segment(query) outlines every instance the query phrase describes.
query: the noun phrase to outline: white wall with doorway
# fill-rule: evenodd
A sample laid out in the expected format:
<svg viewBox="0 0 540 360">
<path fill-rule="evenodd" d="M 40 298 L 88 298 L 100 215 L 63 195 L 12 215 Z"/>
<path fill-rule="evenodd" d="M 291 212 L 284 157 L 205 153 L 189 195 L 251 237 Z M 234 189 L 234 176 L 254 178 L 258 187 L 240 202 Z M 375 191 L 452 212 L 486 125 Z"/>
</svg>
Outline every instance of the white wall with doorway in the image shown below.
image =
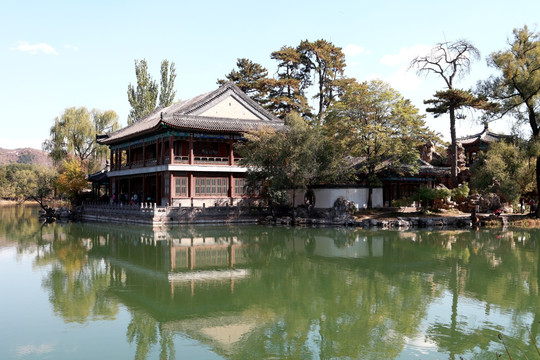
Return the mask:
<svg viewBox="0 0 540 360">
<path fill-rule="evenodd" d="M 315 208 L 329 208 L 333 207 L 335 201 L 340 197 L 357 204 L 359 209 L 367 208 L 369 189 L 367 188 L 319 188 L 317 189 L 312 189 L 315 199 Z M 378 208 L 383 207 L 383 188 L 374 188 L 372 194 L 372 208 Z M 304 205 L 304 200 L 305 190 L 297 190 L 294 199 L 295 206 Z M 291 191 L 289 195 L 292 204 L 293 196 L 293 192 Z"/>
</svg>

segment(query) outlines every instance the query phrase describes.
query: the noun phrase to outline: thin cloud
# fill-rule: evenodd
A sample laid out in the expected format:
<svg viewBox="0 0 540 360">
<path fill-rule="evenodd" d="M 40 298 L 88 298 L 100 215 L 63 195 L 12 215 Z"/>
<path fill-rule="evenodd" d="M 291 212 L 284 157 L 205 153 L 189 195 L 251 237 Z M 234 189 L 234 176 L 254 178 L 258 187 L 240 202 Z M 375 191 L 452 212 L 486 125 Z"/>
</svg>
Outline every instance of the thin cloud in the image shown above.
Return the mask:
<svg viewBox="0 0 540 360">
<path fill-rule="evenodd" d="M 398 90 L 407 92 L 419 90 L 423 84 L 423 80 L 412 71 L 408 71 L 406 67 L 401 67 L 396 71 L 389 76 L 384 79 Z"/>
<path fill-rule="evenodd" d="M 67 44 L 64 47 L 67 49 L 73 50 L 73 51 L 77 52 L 79 49 L 79 47 L 73 45 Z"/>
<path fill-rule="evenodd" d="M 372 53 L 370 51 L 365 49 L 364 47 L 352 44 L 347 44 L 343 50 L 343 53 L 347 56 L 355 56 L 361 54 L 368 54 Z"/>
<path fill-rule="evenodd" d="M 51 46 L 45 43 L 31 44 L 25 41 L 19 41 L 17 46 L 11 48 L 11 50 L 14 50 L 28 53 L 33 55 L 37 54 L 41 52 L 48 55 L 58 55 L 58 54 L 55 49 Z"/>
<path fill-rule="evenodd" d="M 432 49 L 428 45 L 418 44 L 411 47 L 406 48 L 406 47 L 401 48 L 398 54 L 388 54 L 383 56 L 380 61 L 383 65 L 392 66 L 408 66 L 413 59 L 417 56 L 427 54 Z"/>
<path fill-rule="evenodd" d="M 418 44 L 410 47 L 402 47 L 397 54 L 386 54 L 381 58 L 380 63 L 392 69 L 390 74 L 385 76 L 384 80 L 400 91 L 410 92 L 419 90 L 424 82 L 413 70 L 409 70 L 409 65 L 414 58 L 420 55 L 424 55 L 430 51 L 431 47 L 422 44 Z"/>
</svg>

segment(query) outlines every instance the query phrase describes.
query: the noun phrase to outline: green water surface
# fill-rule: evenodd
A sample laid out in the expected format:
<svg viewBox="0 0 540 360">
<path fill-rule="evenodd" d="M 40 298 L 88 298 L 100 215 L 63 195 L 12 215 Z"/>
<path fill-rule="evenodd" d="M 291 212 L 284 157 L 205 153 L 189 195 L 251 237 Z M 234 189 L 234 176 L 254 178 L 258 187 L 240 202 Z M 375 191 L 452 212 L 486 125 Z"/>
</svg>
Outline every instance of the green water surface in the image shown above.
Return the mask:
<svg viewBox="0 0 540 360">
<path fill-rule="evenodd" d="M 186 226 L 164 229 L 131 225 L 82 223 L 39 225 L 36 207 L 4 207 L 0 212 L 0 359 L 461 359 L 508 359 L 506 351 L 498 335 L 502 336 L 513 359 L 540 359 L 531 338 L 540 341 L 540 234 L 539 230 L 515 229 L 502 230 L 372 231 L 350 228 L 295 228 L 252 226 Z"/>
</svg>

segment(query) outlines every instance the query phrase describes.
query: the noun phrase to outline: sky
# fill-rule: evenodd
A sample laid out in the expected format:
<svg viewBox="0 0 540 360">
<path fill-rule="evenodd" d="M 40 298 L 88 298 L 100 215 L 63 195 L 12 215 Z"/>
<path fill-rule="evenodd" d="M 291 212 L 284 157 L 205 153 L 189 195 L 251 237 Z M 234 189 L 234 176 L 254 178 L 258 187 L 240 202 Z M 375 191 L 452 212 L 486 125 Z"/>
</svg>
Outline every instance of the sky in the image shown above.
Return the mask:
<svg viewBox="0 0 540 360">
<path fill-rule="evenodd" d="M 10 149 L 25 147 L 41 148 L 41 143 L 47 139 L 55 118 L 71 107 L 117 111 L 122 126 L 126 125 L 130 107 L 127 97 L 128 84 L 135 84 L 134 60 L 146 58 L 152 77 L 159 82 L 160 61 L 167 59 L 175 63 L 177 76 L 175 82 L 176 100 L 184 100 L 217 89 L 216 81 L 234 69 L 237 58 L 247 58 L 266 67 L 271 76 L 277 71 L 276 62 L 269 55 L 283 46 L 296 46 L 303 40 L 325 39 L 342 48 L 346 56 L 345 76 L 362 81 L 379 78 L 387 82 L 426 114 L 426 124 L 449 141 L 449 119 L 445 116 L 435 119 L 425 112 L 423 101 L 445 86 L 443 80 L 436 75 L 418 76 L 407 66 L 415 56 L 425 54 L 435 43 L 467 39 L 481 51 L 482 59 L 472 64 L 471 72 L 454 86 L 467 89 L 498 72 L 486 65 L 486 57 L 493 52 L 506 49 L 513 29 L 525 26 L 540 32 L 540 0 L 528 0 L 380 1 L 349 0 L 199 1 L 116 1 L 112 0 L 74 1 L 13 1 L 1 0 L 0 5 L 0 92 L 1 116 L 0 147 Z M 457 135 L 463 136 L 481 131 L 482 127 L 471 113 L 468 118 L 457 122 Z M 504 119 L 490 125 L 495 131 L 509 133 L 513 120 Z"/>
</svg>

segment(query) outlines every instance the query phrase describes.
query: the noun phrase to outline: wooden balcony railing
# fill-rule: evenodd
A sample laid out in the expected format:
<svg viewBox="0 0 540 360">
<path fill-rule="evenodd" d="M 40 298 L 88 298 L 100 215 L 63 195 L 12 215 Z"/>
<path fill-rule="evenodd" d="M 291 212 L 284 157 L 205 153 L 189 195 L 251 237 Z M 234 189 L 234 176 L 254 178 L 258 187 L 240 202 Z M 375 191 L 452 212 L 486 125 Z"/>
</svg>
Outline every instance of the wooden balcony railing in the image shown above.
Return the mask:
<svg viewBox="0 0 540 360">
<path fill-rule="evenodd" d="M 133 161 L 131 164 L 131 168 L 136 168 L 143 167 L 144 165 L 144 161 L 142 160 L 136 160 L 138 161 Z"/>
<path fill-rule="evenodd" d="M 189 157 L 187 156 L 174 156 L 174 163 L 186 164 L 189 163 Z"/>
<path fill-rule="evenodd" d="M 199 156 L 195 156 L 194 159 L 194 163 L 200 164 L 203 163 L 205 164 L 209 163 L 218 164 L 222 164 L 224 165 L 229 164 L 229 157 L 213 157 Z"/>
<path fill-rule="evenodd" d="M 193 161 L 196 164 L 208 164 L 229 165 L 230 161 L 230 157 L 203 156 L 194 156 Z M 121 164 L 121 169 L 137 168 L 155 166 L 157 165 L 157 161 L 156 157 L 151 159 L 143 160 L 138 160 L 127 163 Z M 175 155 L 173 158 L 173 164 L 189 164 L 189 156 L 181 156 Z M 170 164 L 170 156 L 163 157 L 164 164 Z M 241 158 L 233 158 L 233 165 L 238 165 Z"/>
<path fill-rule="evenodd" d="M 153 166 L 157 165 L 157 159 L 155 158 L 151 159 L 147 159 L 145 163 L 145 166 Z"/>
</svg>

